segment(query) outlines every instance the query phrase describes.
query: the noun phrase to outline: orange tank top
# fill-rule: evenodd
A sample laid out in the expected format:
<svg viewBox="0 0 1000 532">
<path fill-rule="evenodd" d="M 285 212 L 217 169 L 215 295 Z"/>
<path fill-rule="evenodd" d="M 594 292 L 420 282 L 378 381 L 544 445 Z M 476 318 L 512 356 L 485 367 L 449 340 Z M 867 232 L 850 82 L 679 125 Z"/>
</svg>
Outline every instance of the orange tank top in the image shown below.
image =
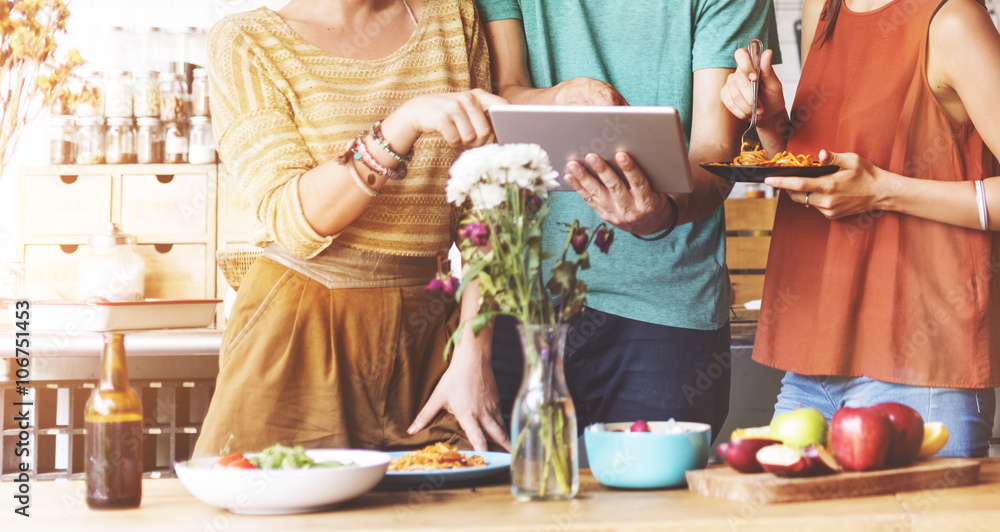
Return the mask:
<svg viewBox="0 0 1000 532">
<path fill-rule="evenodd" d="M 966 229 L 892 212 L 872 212 L 831 221 L 815 210 L 793 202 L 784 192 L 779 199 L 766 272 L 763 299 L 753 358 L 772 367 L 809 375 L 865 376 L 892 383 L 941 387 L 972 388 L 1000 386 L 1000 262 L 1000 233 Z M 927 82 L 926 53 L 929 24 L 942 2 L 897 0 L 868 13 L 854 13 L 842 4 L 832 39 L 820 46 L 822 21 L 802 72 L 792 110 L 793 131 L 788 142 L 789 152 L 817 154 L 822 149 L 858 153 L 880 167 L 911 178 L 961 181 L 997 175 L 997 161 L 972 124 L 958 124 L 940 107 Z"/>
</svg>

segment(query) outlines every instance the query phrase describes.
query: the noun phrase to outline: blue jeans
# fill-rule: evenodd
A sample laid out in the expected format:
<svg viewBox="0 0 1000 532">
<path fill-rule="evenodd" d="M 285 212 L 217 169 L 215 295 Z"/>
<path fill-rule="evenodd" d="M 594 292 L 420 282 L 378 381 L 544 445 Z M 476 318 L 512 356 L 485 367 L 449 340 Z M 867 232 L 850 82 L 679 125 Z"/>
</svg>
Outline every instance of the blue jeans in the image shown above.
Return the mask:
<svg viewBox="0 0 1000 532">
<path fill-rule="evenodd" d="M 949 432 L 949 440 L 937 456 L 958 457 L 988 457 L 996 407 L 994 388 L 968 389 L 935 388 L 886 383 L 865 377 L 811 376 L 788 372 L 782 380 L 782 385 L 775 407 L 775 415 L 803 407 L 817 408 L 829 420 L 840 406 L 854 407 L 870 405 L 882 402 L 900 402 L 917 410 L 926 422 L 942 421 Z"/>
<path fill-rule="evenodd" d="M 731 362 L 729 324 L 715 331 L 691 330 L 647 323 L 588 309 L 570 320 L 564 369 L 576 411 L 579 432 L 592 423 L 644 420 L 663 421 L 670 419 L 706 423 L 712 425 L 712 437 L 718 435 L 729 409 Z M 523 370 L 523 355 L 513 319 L 503 316 L 495 321 L 492 364 L 499 391 L 501 412 L 508 426 Z"/>
</svg>

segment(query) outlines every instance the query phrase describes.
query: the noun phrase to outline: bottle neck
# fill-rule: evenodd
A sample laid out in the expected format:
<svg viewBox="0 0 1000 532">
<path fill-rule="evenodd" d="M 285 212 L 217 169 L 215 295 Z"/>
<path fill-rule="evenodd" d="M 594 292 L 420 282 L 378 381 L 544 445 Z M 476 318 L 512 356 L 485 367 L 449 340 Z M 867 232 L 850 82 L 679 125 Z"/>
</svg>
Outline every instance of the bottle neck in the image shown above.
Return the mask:
<svg viewBox="0 0 1000 532">
<path fill-rule="evenodd" d="M 99 386 L 101 390 L 111 390 L 124 391 L 129 389 L 126 355 L 124 345 L 124 335 L 120 333 L 104 333 L 104 347 L 101 360 L 101 373 Z"/>
</svg>

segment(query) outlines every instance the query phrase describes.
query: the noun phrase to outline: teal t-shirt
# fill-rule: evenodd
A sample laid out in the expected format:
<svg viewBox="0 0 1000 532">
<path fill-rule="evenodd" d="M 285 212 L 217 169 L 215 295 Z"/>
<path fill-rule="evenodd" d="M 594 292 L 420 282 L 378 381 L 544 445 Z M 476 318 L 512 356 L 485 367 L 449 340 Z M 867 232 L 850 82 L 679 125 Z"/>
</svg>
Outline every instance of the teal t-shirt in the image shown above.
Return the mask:
<svg viewBox="0 0 1000 532">
<path fill-rule="evenodd" d="M 671 106 L 679 109 L 686 136 L 690 139 L 693 71 L 705 68 L 735 68 L 734 52 L 756 36 L 775 52 L 776 64 L 780 59 L 772 0 L 476 0 L 485 22 L 511 18 L 523 20 L 533 86 L 550 87 L 562 81 L 583 76 L 611 83 L 631 105 Z M 588 307 L 641 321 L 691 329 L 714 330 L 726 324 L 731 294 L 725 259 L 725 218 L 721 207 L 707 217 L 677 227 L 667 238 L 652 242 L 639 240 L 619 229 L 608 256 L 592 249 L 590 269 L 580 274 L 588 286 Z M 546 221 L 544 247 L 560 256 L 566 239 L 564 224 L 578 218 L 583 226 L 597 227 L 602 221 L 575 192 L 555 192 Z"/>
</svg>

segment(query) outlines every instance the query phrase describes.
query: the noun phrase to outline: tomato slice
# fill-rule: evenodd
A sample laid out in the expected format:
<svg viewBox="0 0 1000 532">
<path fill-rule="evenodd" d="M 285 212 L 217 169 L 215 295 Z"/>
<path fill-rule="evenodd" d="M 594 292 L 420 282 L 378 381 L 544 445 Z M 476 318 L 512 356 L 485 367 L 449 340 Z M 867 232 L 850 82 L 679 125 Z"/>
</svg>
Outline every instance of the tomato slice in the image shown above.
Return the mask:
<svg viewBox="0 0 1000 532">
<path fill-rule="evenodd" d="M 214 467 L 229 467 L 233 468 L 256 469 L 256 468 L 242 453 L 234 453 L 221 457 L 214 465 Z"/>
</svg>

